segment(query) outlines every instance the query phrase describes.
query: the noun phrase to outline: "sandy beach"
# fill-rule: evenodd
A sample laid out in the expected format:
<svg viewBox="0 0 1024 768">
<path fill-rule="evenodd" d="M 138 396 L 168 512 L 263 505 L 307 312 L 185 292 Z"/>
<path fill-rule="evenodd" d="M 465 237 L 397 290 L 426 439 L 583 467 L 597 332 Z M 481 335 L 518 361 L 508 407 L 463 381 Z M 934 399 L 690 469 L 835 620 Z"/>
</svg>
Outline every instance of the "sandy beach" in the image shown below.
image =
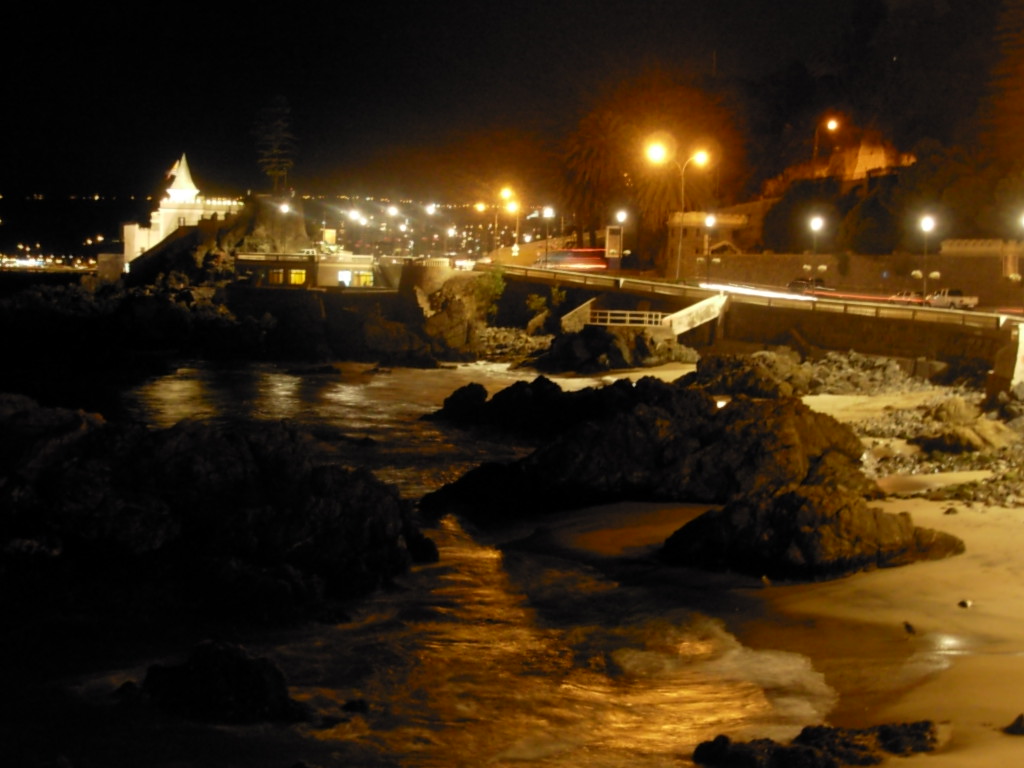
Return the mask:
<svg viewBox="0 0 1024 768">
<path fill-rule="evenodd" d="M 936 752 L 902 760 L 910 765 L 1002 767 L 1013 764 L 1024 749 L 1024 738 L 1001 732 L 1024 710 L 1024 568 L 1019 554 L 1024 542 L 1024 510 L 928 500 L 922 492 L 939 485 L 984 479 L 985 471 L 883 479 L 882 486 L 901 494 L 876 503 L 887 512 L 909 512 L 917 525 L 943 530 L 962 538 L 967 553 L 950 559 L 862 573 L 838 580 L 811 584 L 760 584 L 748 587 L 764 601 L 767 615 L 730 627 L 747 645 L 805 653 L 840 696 L 840 701 L 827 720 L 833 726 L 855 727 L 930 719 L 939 724 L 942 743 Z M 588 557 L 629 557 L 655 549 L 672 532 L 704 509 L 695 505 L 636 505 L 620 504 L 570 514 L 547 530 L 552 543 Z M 889 407 L 908 407 L 937 398 L 935 391 L 881 396 L 820 396 L 805 398 L 809 405 L 845 421 L 869 417 Z"/>
</svg>

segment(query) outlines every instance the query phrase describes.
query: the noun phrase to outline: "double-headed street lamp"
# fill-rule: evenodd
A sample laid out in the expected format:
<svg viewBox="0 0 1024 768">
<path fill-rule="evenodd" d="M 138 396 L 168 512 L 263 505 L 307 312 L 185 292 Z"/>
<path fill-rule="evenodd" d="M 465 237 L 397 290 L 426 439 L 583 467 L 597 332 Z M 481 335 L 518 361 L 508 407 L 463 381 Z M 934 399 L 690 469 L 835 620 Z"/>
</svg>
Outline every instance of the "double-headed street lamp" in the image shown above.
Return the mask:
<svg viewBox="0 0 1024 768">
<path fill-rule="evenodd" d="M 656 165 L 661 165 L 670 161 L 674 163 L 679 170 L 681 179 L 681 196 L 680 229 L 677 247 L 677 256 L 675 270 L 675 280 L 679 281 L 680 273 L 682 244 L 686 206 L 685 187 L 685 171 L 692 161 L 699 166 L 704 166 L 710 161 L 710 154 L 704 150 L 698 150 L 684 162 L 680 164 L 674 151 L 665 143 L 659 140 L 649 143 L 646 149 L 646 154 L 649 161 Z"/>
</svg>

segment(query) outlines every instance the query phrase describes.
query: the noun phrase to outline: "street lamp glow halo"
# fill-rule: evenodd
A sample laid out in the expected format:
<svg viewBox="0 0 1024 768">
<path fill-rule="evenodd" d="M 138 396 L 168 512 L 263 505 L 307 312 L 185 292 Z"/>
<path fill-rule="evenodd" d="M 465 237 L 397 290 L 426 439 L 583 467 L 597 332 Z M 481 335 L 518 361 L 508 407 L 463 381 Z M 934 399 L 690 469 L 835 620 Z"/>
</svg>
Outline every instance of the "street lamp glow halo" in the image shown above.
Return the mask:
<svg viewBox="0 0 1024 768">
<path fill-rule="evenodd" d="M 661 165 L 676 160 L 677 150 L 677 143 L 674 137 L 668 132 L 660 131 L 649 136 L 645 143 L 644 150 L 645 155 L 648 161 L 655 165 Z"/>
<path fill-rule="evenodd" d="M 930 215 L 923 215 L 920 220 L 920 227 L 923 232 L 928 233 L 934 230 L 935 226 L 935 219 Z"/>
</svg>

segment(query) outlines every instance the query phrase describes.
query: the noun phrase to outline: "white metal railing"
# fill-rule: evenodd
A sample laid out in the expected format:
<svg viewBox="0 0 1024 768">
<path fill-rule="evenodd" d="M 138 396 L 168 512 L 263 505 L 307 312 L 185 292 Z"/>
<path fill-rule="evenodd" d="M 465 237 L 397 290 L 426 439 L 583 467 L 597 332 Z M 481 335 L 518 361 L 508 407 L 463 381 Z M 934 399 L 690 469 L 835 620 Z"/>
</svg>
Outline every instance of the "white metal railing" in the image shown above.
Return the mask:
<svg viewBox="0 0 1024 768">
<path fill-rule="evenodd" d="M 660 326 L 668 313 L 662 312 L 623 310 L 607 310 L 590 308 L 588 324 L 610 326 Z"/>
<path fill-rule="evenodd" d="M 842 314 L 945 324 L 986 329 L 999 329 L 1005 320 L 1002 316 L 973 310 L 958 310 L 894 305 L 881 302 L 851 301 L 819 298 L 813 301 L 794 298 L 737 294 L 730 294 L 731 302 L 830 314 Z M 633 294 L 663 296 L 699 300 L 720 292 L 661 281 L 651 281 L 628 277 L 505 265 L 478 265 L 477 269 L 496 270 L 530 279 L 553 284 L 612 288 Z"/>
</svg>

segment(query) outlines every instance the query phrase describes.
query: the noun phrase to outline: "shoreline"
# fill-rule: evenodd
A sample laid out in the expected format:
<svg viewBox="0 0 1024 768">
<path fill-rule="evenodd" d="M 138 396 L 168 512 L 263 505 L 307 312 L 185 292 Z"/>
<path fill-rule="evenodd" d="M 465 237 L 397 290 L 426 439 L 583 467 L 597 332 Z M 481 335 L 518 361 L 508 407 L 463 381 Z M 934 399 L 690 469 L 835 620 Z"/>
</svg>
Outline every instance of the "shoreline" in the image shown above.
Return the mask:
<svg viewBox="0 0 1024 768">
<path fill-rule="evenodd" d="M 931 766 L 977 766 L 997 768 L 1010 764 L 1024 743 L 1000 731 L 1024 710 L 1024 698 L 1008 680 L 1024 679 L 1024 608 L 1016 599 L 1024 584 L 1013 558 L 1016 542 L 1024 538 L 1024 514 L 1011 509 L 959 509 L 957 515 L 946 515 L 949 503 L 913 498 L 877 502 L 887 512 L 909 511 L 916 524 L 945 530 L 966 540 L 967 553 L 948 559 L 868 571 L 831 581 L 764 585 L 751 578 L 732 574 L 709 574 L 668 567 L 636 566 L 637 559 L 651 554 L 667 534 L 704 510 L 700 505 L 619 504 L 581 509 L 547 522 L 540 532 L 504 545 L 591 562 L 628 579 L 636 578 L 654 588 L 677 578 L 691 589 L 709 588 L 709 593 L 728 591 L 740 600 L 759 602 L 764 611 L 718 616 L 744 645 L 757 650 L 781 650 L 805 655 L 838 695 L 836 706 L 824 717 L 827 725 L 858 729 L 882 724 L 931 720 L 939 727 L 940 744 L 936 751 L 907 760 L 927 760 Z M 970 608 L 957 605 L 969 599 Z"/>
<path fill-rule="evenodd" d="M 763 614 L 725 619 L 742 644 L 759 649 L 777 649 L 804 654 L 840 696 L 825 720 L 829 726 L 856 728 L 929 719 L 937 724 L 941 740 L 936 751 L 903 759 L 910 765 L 996 767 L 1011 765 L 1024 742 L 1001 731 L 1024 711 L 1024 694 L 1017 694 L 1016 682 L 1024 680 L 1024 570 L 1016 561 L 1024 540 L 1024 510 L 964 502 L 934 501 L 921 494 L 942 485 L 983 480 L 987 472 L 958 472 L 941 475 L 890 476 L 879 483 L 896 495 L 870 503 L 890 513 L 909 512 L 916 525 L 945 531 L 963 539 L 967 552 L 948 559 L 867 571 L 827 582 L 763 584 L 724 573 L 696 577 L 715 589 L 728 589 L 763 605 Z M 707 505 L 622 503 L 568 512 L 544 523 L 540 532 L 511 544 L 598 563 L 628 575 L 631 563 L 650 556 L 669 534 L 706 509 Z M 871 397 L 822 395 L 804 398 L 809 406 L 846 422 L 868 417 L 894 407 L 911 408 L 944 395 L 939 390 Z M 642 573 L 639 578 L 666 579 L 669 575 Z"/>
</svg>

